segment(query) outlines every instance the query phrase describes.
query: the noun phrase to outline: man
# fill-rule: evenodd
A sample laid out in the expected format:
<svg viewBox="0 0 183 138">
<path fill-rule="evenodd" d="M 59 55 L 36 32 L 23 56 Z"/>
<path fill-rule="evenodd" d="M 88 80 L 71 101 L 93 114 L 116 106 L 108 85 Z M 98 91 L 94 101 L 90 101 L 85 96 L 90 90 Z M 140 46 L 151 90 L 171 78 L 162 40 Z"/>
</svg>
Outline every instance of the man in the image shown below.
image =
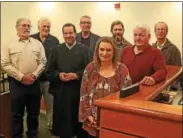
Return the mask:
<svg viewBox="0 0 183 138">
<path fill-rule="evenodd" d="M 154 29 L 154 30 L 157 40 L 157 41 L 152 45 L 156 48 L 160 49 L 164 56 L 165 56 L 166 64 L 169 65 L 181 66 L 181 54 L 179 50 L 174 44 L 170 42 L 168 38 L 166 38 L 166 37 L 168 33 L 168 25 L 164 22 L 159 22 L 155 24 Z"/>
<path fill-rule="evenodd" d="M 45 67 L 46 61 L 45 52 L 43 47 L 41 43 L 37 40 L 29 37 L 31 27 L 31 23 L 29 19 L 25 18 L 19 18 L 16 23 L 16 27 L 18 38 L 14 41 L 9 43 L 6 47 L 2 47 L 2 51 L 1 56 L 2 54 L 1 62 L 2 68 L 10 77 L 9 81 L 10 81 L 11 106 L 12 118 L 12 138 L 23 138 L 23 122 L 24 110 L 26 107 L 27 115 L 27 129 L 28 127 L 27 136 L 29 138 L 38 138 L 38 120 L 40 109 L 40 101 L 41 97 L 40 88 L 40 84 L 37 79 Z"/>
<path fill-rule="evenodd" d="M 77 42 L 80 43 L 81 43 L 89 47 L 90 50 L 92 55 L 91 55 L 93 59 L 93 57 L 94 53 L 96 44 L 98 40 L 101 37 L 95 34 L 90 31 L 92 25 L 91 18 L 89 16 L 85 15 L 83 16 L 82 16 L 80 20 L 80 24 L 81 32 L 77 34 L 76 39 Z"/>
<path fill-rule="evenodd" d="M 130 46 L 131 46 L 133 45 L 129 42 L 123 37 L 125 29 L 124 30 L 124 26 L 122 22 L 118 20 L 117 20 L 113 22 L 112 22 L 111 26 L 111 30 L 110 30 L 112 34 L 112 38 L 113 38 L 115 45 L 116 43 L 117 49 L 117 59 L 119 59 L 122 51 L 125 47 Z"/>
<path fill-rule="evenodd" d="M 35 34 L 34 34 L 30 36 L 38 40 L 43 44 L 45 51 L 46 56 L 48 60 L 48 58 L 52 49 L 53 49 L 59 44 L 59 40 L 54 36 L 50 34 L 51 23 L 50 22 L 48 18 L 41 18 L 38 22 L 38 26 L 39 32 Z M 49 81 L 46 79 L 45 74 L 42 74 L 39 80 L 40 80 L 41 92 L 44 98 L 44 101 L 46 109 L 47 118 L 48 122 L 47 123 L 47 128 L 50 129 L 52 128 L 52 123 L 53 105 L 53 96 L 48 92 L 49 90 Z"/>
<path fill-rule="evenodd" d="M 46 69 L 46 73 L 48 78 L 54 85 L 54 86 L 51 91 L 54 91 L 54 100 L 53 117 L 53 121 L 52 134 L 55 136 L 63 138 L 71 138 L 76 135 L 78 127 L 78 112 L 80 96 L 80 88 L 82 75 L 85 68 L 88 63 L 90 62 L 91 58 L 90 52 L 87 46 L 80 44 L 76 43 L 76 30 L 74 25 L 70 23 L 66 23 L 62 28 L 63 35 L 65 42 L 65 43 L 60 44 L 57 48 L 53 50 L 49 59 L 48 64 Z"/>
<path fill-rule="evenodd" d="M 121 62 L 123 62 L 128 68 L 132 79 L 132 83 L 141 82 L 141 84 L 148 85 L 152 85 L 165 79 L 167 73 L 165 61 L 164 57 L 160 50 L 154 48 L 150 46 L 149 42 L 150 38 L 151 37 L 149 28 L 145 26 L 136 26 L 133 32 L 134 34 L 134 44 L 136 44 L 132 47 L 126 47 L 123 51 L 121 55 Z"/>
</svg>

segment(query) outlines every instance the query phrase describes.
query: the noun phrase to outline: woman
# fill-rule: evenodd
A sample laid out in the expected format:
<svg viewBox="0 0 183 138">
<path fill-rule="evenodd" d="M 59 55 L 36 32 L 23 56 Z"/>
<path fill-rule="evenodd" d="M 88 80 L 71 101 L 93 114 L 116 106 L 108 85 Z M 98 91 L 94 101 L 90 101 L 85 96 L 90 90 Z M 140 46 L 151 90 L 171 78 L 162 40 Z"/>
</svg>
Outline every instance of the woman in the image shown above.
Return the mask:
<svg viewBox="0 0 183 138">
<path fill-rule="evenodd" d="M 97 108 L 94 104 L 94 101 L 110 94 L 118 91 L 123 87 L 124 87 L 128 86 L 132 84 L 127 67 L 122 63 L 117 62 L 116 57 L 116 48 L 111 38 L 109 37 L 102 37 L 98 42 L 96 46 L 94 57 L 94 61 L 87 65 L 87 66 L 84 72 L 81 85 L 80 105 L 79 114 L 79 118 L 80 122 L 83 122 L 83 127 L 89 134 L 91 138 L 96 136 L 96 132 Z"/>
</svg>

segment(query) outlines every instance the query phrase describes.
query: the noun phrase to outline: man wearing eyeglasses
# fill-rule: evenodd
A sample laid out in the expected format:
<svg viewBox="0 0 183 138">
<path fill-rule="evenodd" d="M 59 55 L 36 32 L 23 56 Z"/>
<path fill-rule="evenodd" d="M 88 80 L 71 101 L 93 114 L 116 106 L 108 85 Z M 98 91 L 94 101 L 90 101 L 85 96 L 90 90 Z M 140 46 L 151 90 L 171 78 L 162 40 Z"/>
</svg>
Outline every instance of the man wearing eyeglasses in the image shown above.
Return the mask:
<svg viewBox="0 0 183 138">
<path fill-rule="evenodd" d="M 164 22 L 159 22 L 155 24 L 154 29 L 155 35 L 157 39 L 157 41 L 152 45 L 156 48 L 160 49 L 164 56 L 165 56 L 166 64 L 168 65 L 172 65 L 181 66 L 181 55 L 179 49 L 167 38 L 166 37 L 168 33 L 168 25 Z"/>
<path fill-rule="evenodd" d="M 93 57 L 93 56 L 95 48 L 97 42 L 100 37 L 99 35 L 98 37 L 98 35 L 91 32 L 90 30 L 92 25 L 91 19 L 92 18 L 86 15 L 85 15 L 83 16 L 82 16 L 80 20 L 80 24 L 81 32 L 77 33 L 76 40 L 79 43 L 81 43 L 89 47 L 89 50 L 90 48 L 92 59 Z"/>
<path fill-rule="evenodd" d="M 46 58 L 44 49 L 41 43 L 37 40 L 33 38 L 29 37 L 30 32 L 31 28 L 31 23 L 29 19 L 25 18 L 19 18 L 16 23 L 17 36 L 19 37 L 14 40 L 10 42 L 7 46 L 3 46 L 1 56 L 2 54 L 1 61 L 2 69 L 7 73 L 9 77 L 11 100 L 12 124 L 12 138 L 23 138 L 23 119 L 25 107 L 27 112 L 27 138 L 37 138 L 38 132 L 38 127 L 39 123 L 38 119 L 40 111 L 40 97 L 41 99 L 40 84 L 38 78 L 44 69 L 46 64 Z"/>
<path fill-rule="evenodd" d="M 50 22 L 48 18 L 41 18 L 38 22 L 38 26 L 39 32 L 35 34 L 34 34 L 30 36 L 38 40 L 43 44 L 45 51 L 45 53 L 48 60 L 49 55 L 52 50 L 53 49 L 59 44 L 59 40 L 54 36 L 50 34 L 51 23 Z M 44 73 L 40 76 L 39 80 L 40 79 L 41 92 L 43 96 L 46 110 L 47 117 L 48 123 L 47 121 L 47 126 L 45 126 L 49 129 L 52 129 L 52 123 L 53 105 L 53 97 L 50 93 L 52 92 L 50 91 L 49 90 L 49 86 L 51 87 L 52 84 L 47 80 Z"/>
</svg>

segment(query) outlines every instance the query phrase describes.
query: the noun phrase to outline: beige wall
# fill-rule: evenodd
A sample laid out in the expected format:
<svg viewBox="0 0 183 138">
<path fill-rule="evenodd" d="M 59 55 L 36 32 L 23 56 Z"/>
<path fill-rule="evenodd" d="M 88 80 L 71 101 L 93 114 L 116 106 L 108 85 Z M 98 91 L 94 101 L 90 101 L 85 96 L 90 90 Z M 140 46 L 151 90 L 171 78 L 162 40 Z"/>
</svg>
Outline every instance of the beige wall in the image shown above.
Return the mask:
<svg viewBox="0 0 183 138">
<path fill-rule="evenodd" d="M 182 11 L 181 2 L 120 2 L 121 6 L 121 10 L 117 12 L 114 8 L 114 3 L 107 3 L 105 2 L 101 4 L 101 2 L 53 2 L 55 5 L 51 12 L 48 8 L 45 10 L 39 7 L 39 2 L 1 2 L 1 41 L 2 39 L 1 45 L 5 44 L 13 38 L 14 38 L 16 34 L 15 29 L 15 23 L 18 17 L 30 17 L 33 26 L 31 34 L 37 32 L 37 22 L 40 17 L 44 16 L 48 16 L 52 22 L 51 33 L 59 38 L 62 43 L 63 41 L 61 30 L 63 24 L 67 22 L 71 22 L 75 24 L 77 28 L 77 31 L 80 31 L 79 24 L 79 20 L 81 16 L 86 14 L 91 16 L 93 24 L 92 31 L 102 36 L 105 35 L 111 35 L 110 30 L 110 25 L 113 20 L 119 19 L 124 22 L 125 28 L 125 36 L 129 41 L 133 43 L 132 31 L 135 25 L 140 24 L 146 24 L 150 26 L 152 35 L 151 43 L 156 40 L 154 35 L 153 28 L 154 24 L 158 21 L 164 21 L 168 23 L 169 27 L 169 32 L 168 37 L 173 43 L 177 45 L 182 53 Z"/>
</svg>

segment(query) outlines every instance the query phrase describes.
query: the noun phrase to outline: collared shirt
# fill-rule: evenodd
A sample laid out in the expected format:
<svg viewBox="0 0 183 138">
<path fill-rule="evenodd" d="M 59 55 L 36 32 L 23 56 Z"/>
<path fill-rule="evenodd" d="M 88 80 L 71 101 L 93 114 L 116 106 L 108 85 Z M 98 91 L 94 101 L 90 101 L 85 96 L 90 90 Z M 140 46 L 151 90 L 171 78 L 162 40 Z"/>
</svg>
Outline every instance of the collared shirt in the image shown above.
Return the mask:
<svg viewBox="0 0 183 138">
<path fill-rule="evenodd" d="M 76 40 L 72 46 L 70 46 L 66 43 L 65 43 L 69 50 L 71 50 L 76 44 Z"/>
<path fill-rule="evenodd" d="M 157 41 L 157 47 L 160 51 L 162 49 L 166 42 L 166 38 L 165 40 L 160 46 Z"/>
<path fill-rule="evenodd" d="M 167 72 L 165 60 L 163 55 L 161 51 L 150 46 L 148 47 L 142 52 L 136 55 L 134 52 L 134 46 L 132 47 L 126 47 L 122 52 L 120 61 L 126 65 L 130 73 L 130 75 L 132 79 L 133 84 L 138 82 L 142 80 L 145 76 L 149 76 L 153 78 L 156 82 L 159 82 L 165 79 Z"/>
<path fill-rule="evenodd" d="M 26 74 L 34 74 L 37 78 L 44 69 L 46 64 L 46 60 L 44 48 L 41 43 L 37 40 L 33 38 L 29 38 L 29 41 L 17 39 L 16 40 L 11 42 L 6 46 L 2 47 L 2 51 L 1 55 L 2 55 L 1 61 L 2 69 L 10 76 L 14 78 L 19 81 L 21 81 L 22 77 Z"/>
</svg>

